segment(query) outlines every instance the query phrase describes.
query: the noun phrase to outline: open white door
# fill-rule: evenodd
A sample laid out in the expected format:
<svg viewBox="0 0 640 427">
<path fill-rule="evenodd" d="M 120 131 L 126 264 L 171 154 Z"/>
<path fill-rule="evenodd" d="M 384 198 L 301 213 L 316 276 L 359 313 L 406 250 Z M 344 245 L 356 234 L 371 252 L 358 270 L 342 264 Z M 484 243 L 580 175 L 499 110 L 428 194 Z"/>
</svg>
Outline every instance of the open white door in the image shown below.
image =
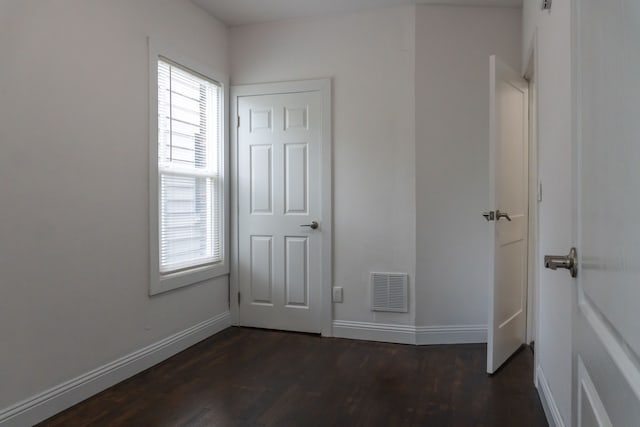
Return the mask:
<svg viewBox="0 0 640 427">
<path fill-rule="evenodd" d="M 493 229 L 493 285 L 490 289 L 487 355 L 487 372 L 492 374 L 525 342 L 526 328 L 528 196 L 528 84 L 522 77 L 494 56 L 490 57 L 490 106 L 491 194 L 490 207 L 496 210 L 485 213 L 485 218 L 491 222 Z"/>
<path fill-rule="evenodd" d="M 573 324 L 573 417 L 577 426 L 640 426 L 640 224 L 638 220 L 640 209 L 640 122 L 638 113 L 640 100 L 640 51 L 637 44 L 640 39 L 640 3 L 636 0 L 583 0 L 574 2 L 574 57 L 573 68 L 576 120 L 575 124 L 577 200 L 576 204 L 579 265 Z"/>
</svg>

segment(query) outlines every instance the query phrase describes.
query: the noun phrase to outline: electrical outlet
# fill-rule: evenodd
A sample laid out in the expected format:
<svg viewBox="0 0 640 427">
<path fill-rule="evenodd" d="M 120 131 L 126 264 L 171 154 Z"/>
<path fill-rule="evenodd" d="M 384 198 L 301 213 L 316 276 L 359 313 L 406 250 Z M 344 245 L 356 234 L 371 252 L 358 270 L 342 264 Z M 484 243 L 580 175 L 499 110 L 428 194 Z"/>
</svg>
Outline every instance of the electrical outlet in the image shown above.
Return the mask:
<svg viewBox="0 0 640 427">
<path fill-rule="evenodd" d="M 343 301 L 343 288 L 341 287 L 333 287 L 332 292 L 332 301 L 335 303 L 342 303 Z"/>
</svg>

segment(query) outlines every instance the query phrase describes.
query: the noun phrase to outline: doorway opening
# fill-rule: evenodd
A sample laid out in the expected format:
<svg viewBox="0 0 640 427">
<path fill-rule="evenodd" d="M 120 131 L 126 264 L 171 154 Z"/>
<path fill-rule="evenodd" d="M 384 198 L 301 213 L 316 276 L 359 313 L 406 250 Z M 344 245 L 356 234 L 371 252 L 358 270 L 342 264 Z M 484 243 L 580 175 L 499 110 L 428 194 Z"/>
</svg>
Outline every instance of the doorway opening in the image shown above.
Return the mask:
<svg viewBox="0 0 640 427">
<path fill-rule="evenodd" d="M 533 52 L 525 73 L 516 72 L 494 55 L 490 58 L 491 84 L 490 113 L 491 207 L 497 210 L 485 213 L 485 218 L 492 223 L 493 257 L 493 279 L 489 310 L 487 356 L 487 372 L 492 375 L 523 345 L 529 345 L 534 349 L 537 327 L 538 255 L 538 203 L 541 198 L 541 188 L 538 177 L 537 110 L 537 90 L 535 76 L 535 62 Z"/>
</svg>

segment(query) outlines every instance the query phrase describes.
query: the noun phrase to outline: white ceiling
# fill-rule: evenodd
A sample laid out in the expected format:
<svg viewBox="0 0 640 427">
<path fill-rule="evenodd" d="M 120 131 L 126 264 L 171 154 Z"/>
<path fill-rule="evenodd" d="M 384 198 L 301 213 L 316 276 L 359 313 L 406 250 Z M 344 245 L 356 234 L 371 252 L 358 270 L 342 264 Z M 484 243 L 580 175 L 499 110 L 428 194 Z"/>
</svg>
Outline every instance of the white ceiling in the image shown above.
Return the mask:
<svg viewBox="0 0 640 427">
<path fill-rule="evenodd" d="M 488 6 L 521 7 L 523 0 L 191 0 L 196 4 L 202 7 L 227 25 L 232 26 L 294 18 L 343 14 L 371 8 L 396 6 L 410 4 L 441 4 L 467 6 Z"/>
</svg>

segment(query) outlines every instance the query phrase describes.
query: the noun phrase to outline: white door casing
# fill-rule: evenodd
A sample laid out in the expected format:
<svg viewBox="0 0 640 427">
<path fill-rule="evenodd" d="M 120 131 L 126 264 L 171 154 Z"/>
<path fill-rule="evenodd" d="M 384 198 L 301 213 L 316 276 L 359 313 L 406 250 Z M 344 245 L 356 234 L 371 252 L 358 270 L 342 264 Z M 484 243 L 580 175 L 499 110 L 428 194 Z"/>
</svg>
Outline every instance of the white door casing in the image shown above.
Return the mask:
<svg viewBox="0 0 640 427">
<path fill-rule="evenodd" d="M 234 87 L 234 102 L 239 120 L 235 141 L 235 162 L 237 169 L 235 191 L 237 226 L 235 230 L 237 249 L 236 277 L 231 282 L 240 294 L 239 300 L 231 299 L 232 307 L 236 304 L 237 323 L 246 326 L 319 333 L 330 336 L 331 308 L 330 300 L 325 301 L 330 294 L 331 278 L 331 250 L 330 178 L 326 178 L 331 166 L 326 164 L 330 129 L 328 118 L 328 81 L 309 81 L 275 84 Z M 318 228 L 307 227 L 314 221 L 318 222 Z"/>
<path fill-rule="evenodd" d="M 574 176 L 577 196 L 574 206 L 579 267 L 573 313 L 573 417 L 577 426 L 640 426 L 640 242 L 640 226 L 637 219 L 640 208 L 640 142 L 640 121 L 638 117 L 640 62 L 640 3 L 635 0 L 582 0 L 573 2 L 573 52 L 572 71 L 574 95 L 573 106 L 575 112 L 574 135 L 576 159 Z"/>
<path fill-rule="evenodd" d="M 528 198 L 528 84 L 523 78 L 493 55 L 490 59 L 490 134 L 491 208 L 496 210 L 496 219 L 492 222 L 493 284 L 490 290 L 487 355 L 487 372 L 493 374 L 525 341 L 526 330 Z M 510 221 L 505 217 L 498 218 L 498 211 L 508 214 Z"/>
</svg>

